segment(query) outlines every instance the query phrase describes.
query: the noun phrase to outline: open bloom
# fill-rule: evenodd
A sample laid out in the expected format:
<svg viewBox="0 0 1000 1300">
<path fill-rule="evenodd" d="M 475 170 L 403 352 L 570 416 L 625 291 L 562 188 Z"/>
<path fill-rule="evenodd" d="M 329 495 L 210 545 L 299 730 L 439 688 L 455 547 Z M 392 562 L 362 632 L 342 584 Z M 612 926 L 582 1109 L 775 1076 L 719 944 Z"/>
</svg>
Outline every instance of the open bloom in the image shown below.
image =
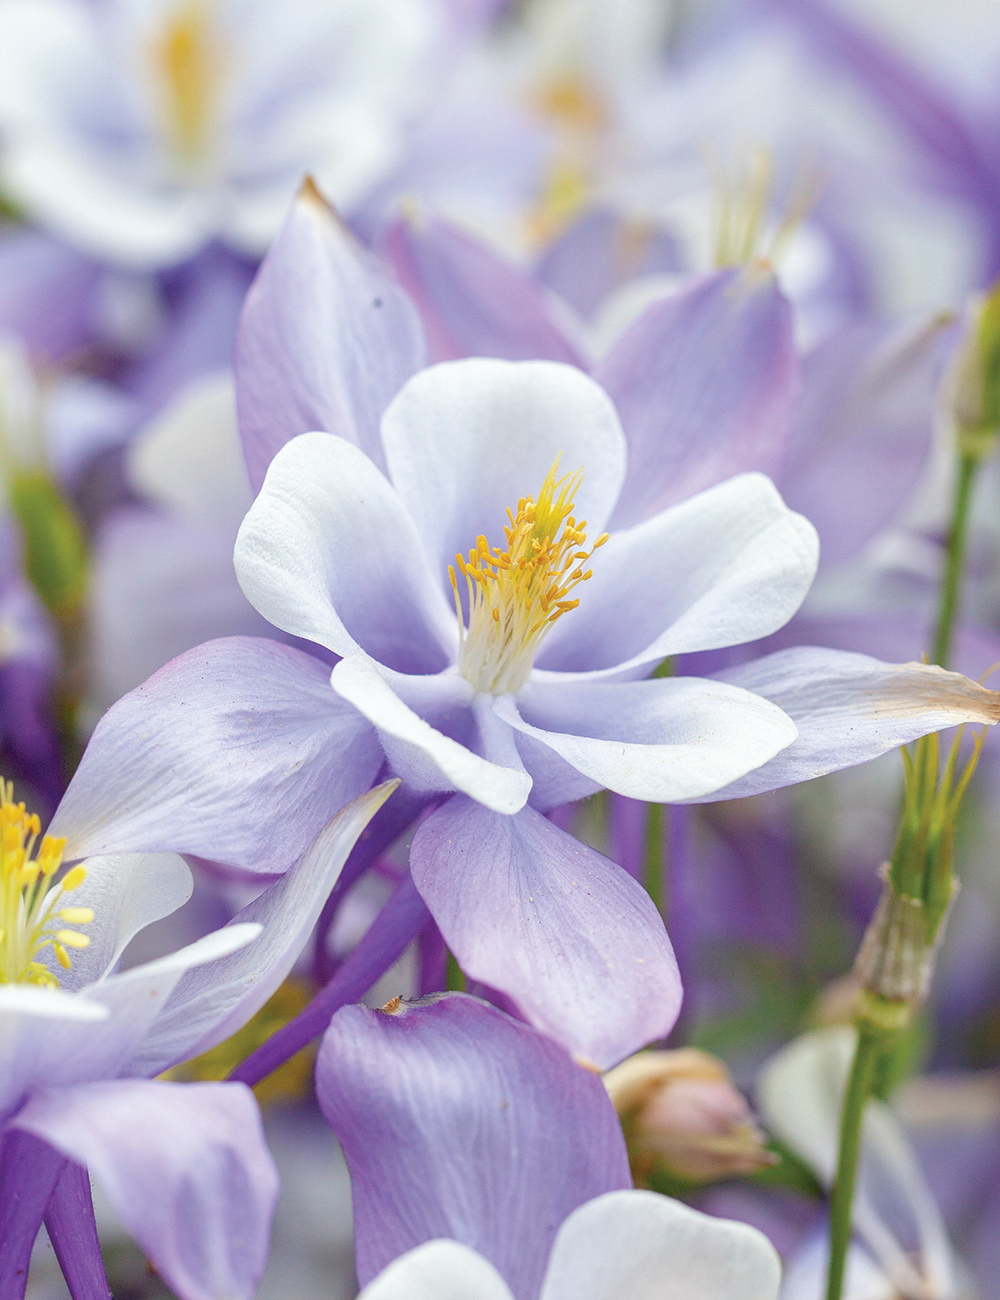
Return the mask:
<svg viewBox="0 0 1000 1300">
<path fill-rule="evenodd" d="M 163 1070 L 224 1040 L 258 1010 L 288 974 L 356 840 L 388 791 L 384 785 L 342 811 L 289 872 L 221 929 L 165 957 L 122 971 L 118 962 L 135 933 L 181 907 L 193 891 L 190 868 L 173 854 L 121 855 L 92 859 L 60 875 L 63 840 L 39 835 L 38 821 L 2 787 L 0 797 L 0 1192 L 7 1210 L 0 1226 L 0 1293 L 22 1296 L 30 1251 L 43 1216 L 67 1279 L 102 1275 L 86 1170 L 88 1166 L 121 1218 L 177 1294 L 187 1300 L 211 1300 L 223 1294 L 250 1300 L 264 1266 L 278 1182 L 253 1099 L 243 1084 L 178 1084 L 152 1080 Z"/>
<path fill-rule="evenodd" d="M 326 1033 L 317 1063 L 317 1093 L 324 1113 L 342 1144 L 351 1174 L 355 1213 L 356 1259 L 364 1300 L 408 1300 L 418 1294 L 488 1300 L 601 1300 L 612 1297 L 664 1294 L 711 1300 L 774 1300 L 779 1280 L 778 1257 L 763 1235 L 748 1226 L 706 1216 L 666 1197 L 631 1189 L 624 1142 L 610 1101 L 597 1077 L 573 1064 L 563 1050 L 493 1008 L 463 995 L 447 995 L 410 1004 L 393 1002 L 379 1012 L 353 1006 L 337 1013 Z"/>
<path fill-rule="evenodd" d="M 307 189 L 249 295 L 238 362 L 238 403 L 247 464 L 259 495 L 242 526 L 235 557 L 243 589 L 271 624 L 343 658 L 333 670 L 313 655 L 252 638 L 226 638 L 182 655 L 111 709 L 97 729 L 63 807 L 73 856 L 115 849 L 169 848 L 267 871 L 300 852 L 336 807 L 363 791 L 384 767 L 402 778 L 414 805 L 441 803 L 420 825 L 411 850 L 412 879 L 466 973 L 512 996 L 526 1016 L 588 1060 L 606 1067 L 670 1029 L 680 1002 L 677 972 L 658 912 L 632 877 L 556 828 L 543 813 L 603 787 L 643 800 L 686 802 L 756 793 L 851 765 L 954 721 L 995 719 L 995 695 L 951 673 L 814 649 L 787 650 L 711 678 L 649 678 L 666 657 L 753 640 L 779 628 L 801 603 L 816 564 L 816 533 L 761 474 L 741 473 L 741 433 L 770 446 L 792 379 L 777 292 L 732 274 L 649 310 L 601 365 L 603 385 L 563 362 L 468 359 L 422 369 L 425 345 L 413 304 Z M 679 374 L 668 423 L 658 417 L 665 387 L 656 366 L 694 321 L 706 347 L 733 343 L 733 372 L 716 385 L 689 355 L 698 382 Z M 109 788 L 103 774 L 127 757 L 136 782 Z M 279 828 L 267 811 L 281 797 L 288 819 Z"/>
<path fill-rule="evenodd" d="M 2 175 L 5 188 L 48 227 L 103 259 L 143 266 L 167 265 L 189 256 L 216 237 L 252 255 L 264 251 L 303 172 L 313 168 L 343 204 L 353 204 L 396 163 L 409 121 L 428 99 L 450 38 L 447 11 L 434 0 L 306 0 L 286 9 L 256 0 L 155 0 L 152 4 L 116 3 L 93 6 L 82 0 L 6 0 L 0 9 L 0 117 L 5 143 Z"/>
</svg>

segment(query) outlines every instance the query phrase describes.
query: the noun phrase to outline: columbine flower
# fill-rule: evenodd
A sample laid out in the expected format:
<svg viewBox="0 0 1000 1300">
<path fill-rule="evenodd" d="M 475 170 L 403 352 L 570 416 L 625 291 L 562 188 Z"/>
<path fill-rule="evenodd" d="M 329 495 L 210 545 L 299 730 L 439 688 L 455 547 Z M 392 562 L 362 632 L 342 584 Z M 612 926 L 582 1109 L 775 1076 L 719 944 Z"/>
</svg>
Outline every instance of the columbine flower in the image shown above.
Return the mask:
<svg viewBox="0 0 1000 1300">
<path fill-rule="evenodd" d="M 0 117 L 5 141 L 2 179 L 7 191 L 51 229 L 103 258 L 148 267 L 176 262 L 218 237 L 244 252 L 263 252 L 304 170 L 313 169 L 343 204 L 359 199 L 397 161 L 408 122 L 429 97 L 449 41 L 447 11 L 432 0 L 304 0 L 285 10 L 257 0 L 160 0 L 138 7 L 124 2 L 94 7 L 81 0 L 6 0 L 0 9 Z"/>
<path fill-rule="evenodd" d="M 343 1148 L 352 1179 L 357 1267 L 364 1300 L 408 1300 L 416 1294 L 462 1295 L 472 1300 L 600 1300 L 606 1297 L 676 1294 L 695 1300 L 774 1300 L 780 1271 L 777 1255 L 761 1233 L 745 1225 L 709 1217 L 664 1196 L 631 1190 L 624 1142 L 611 1103 L 598 1078 L 574 1065 L 560 1048 L 487 1005 L 460 994 L 408 1004 L 395 1000 L 380 1012 L 352 1006 L 337 1013 L 324 1038 L 316 1068 L 317 1098 Z"/>
<path fill-rule="evenodd" d="M 558 830 L 541 813 L 603 787 L 643 800 L 686 802 L 757 793 L 865 760 L 931 729 L 996 715 L 995 696 L 952 673 L 815 649 L 784 651 L 712 678 L 647 678 L 667 656 L 750 641 L 778 629 L 801 603 L 816 564 L 815 533 L 761 474 L 740 474 L 739 436 L 750 424 L 755 446 L 772 447 L 794 371 L 779 295 L 731 273 L 654 309 L 627 334 L 600 368 L 626 424 L 600 385 L 569 364 L 472 359 L 421 369 L 425 344 L 412 303 L 307 190 L 249 295 L 237 377 L 241 428 L 253 486 L 264 485 L 242 528 L 235 558 L 244 591 L 270 623 L 342 657 L 333 672 L 303 652 L 251 639 L 218 641 L 182 656 L 113 708 L 98 727 L 64 807 L 74 820 L 73 856 L 105 849 L 166 847 L 269 871 L 308 841 L 319 819 L 369 785 L 383 765 L 402 777 L 415 805 L 446 800 L 421 824 L 410 851 L 413 880 L 466 973 L 508 993 L 532 1021 L 602 1067 L 669 1030 L 680 1002 L 676 968 L 658 914 L 633 878 Z M 732 365 L 720 387 L 700 362 L 661 422 L 659 359 L 691 354 L 690 338 L 721 340 Z M 133 808 L 147 798 L 139 788 L 108 790 L 102 772 L 125 753 L 143 788 L 156 783 L 158 823 Z M 262 812 L 280 791 L 290 821 L 286 832 Z M 169 816 L 173 805 L 186 808 L 183 827 Z M 188 789 L 204 792 L 193 816 Z"/>
<path fill-rule="evenodd" d="M 153 1080 L 153 1075 L 226 1039 L 258 1010 L 287 976 L 358 836 L 389 791 L 384 785 L 342 811 L 287 874 L 221 929 L 166 957 L 123 971 L 118 961 L 135 933 L 183 905 L 192 892 L 192 874 L 182 859 L 170 854 L 122 855 L 89 860 L 60 875 L 63 840 L 39 834 L 38 820 L 0 783 L 0 1192 L 7 1210 L 0 1225 L 0 1294 L 22 1296 L 31 1249 L 43 1217 L 67 1277 L 103 1276 L 85 1166 L 90 1168 L 119 1215 L 172 1288 L 185 1300 L 227 1295 L 250 1300 L 263 1269 L 278 1182 L 252 1097 L 243 1084 L 179 1084 Z"/>
</svg>

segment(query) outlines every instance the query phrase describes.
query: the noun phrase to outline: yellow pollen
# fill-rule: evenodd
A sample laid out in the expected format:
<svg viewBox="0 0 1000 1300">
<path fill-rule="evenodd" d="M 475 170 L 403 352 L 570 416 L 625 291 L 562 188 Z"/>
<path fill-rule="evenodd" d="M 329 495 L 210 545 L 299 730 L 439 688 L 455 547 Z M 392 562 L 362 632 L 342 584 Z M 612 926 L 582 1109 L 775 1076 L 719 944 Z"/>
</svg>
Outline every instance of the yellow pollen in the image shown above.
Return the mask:
<svg viewBox="0 0 1000 1300">
<path fill-rule="evenodd" d="M 95 918 L 92 909 L 85 907 L 59 907 L 60 902 L 85 879 L 86 869 L 80 865 L 70 870 L 58 885 L 51 882 L 59 868 L 66 840 L 45 836 L 35 854 L 36 843 L 41 830 L 38 814 L 27 814 L 24 803 L 13 803 L 13 784 L 0 779 L 0 983 L 29 983 L 54 988 L 59 986 L 56 976 L 36 957 L 50 946 L 61 968 L 70 969 L 70 958 L 67 948 L 84 949 L 91 940 L 79 931 L 57 927 L 58 923 L 87 924 Z"/>
<path fill-rule="evenodd" d="M 572 591 L 593 574 L 582 566 L 609 537 L 605 532 L 586 550 L 586 521 L 575 520 L 573 498 L 583 479 L 582 470 L 558 478 L 559 456 L 546 476 L 537 498 L 520 498 L 516 512 L 507 510 L 509 525 L 505 527 L 506 549 L 492 548 L 482 534 L 467 558 L 458 553 L 455 563 L 468 588 L 468 625 L 464 620 L 455 568 L 448 566 L 460 628 L 459 669 L 478 690 L 498 695 L 519 690 L 530 673 L 540 643 L 557 620 L 579 604 L 579 598 L 569 598 Z"/>
<path fill-rule="evenodd" d="M 171 142 L 179 159 L 189 164 L 198 162 L 205 154 L 217 106 L 222 64 L 218 38 L 205 0 L 184 0 L 175 8 L 150 48 L 162 96 L 164 113 Z"/>
</svg>

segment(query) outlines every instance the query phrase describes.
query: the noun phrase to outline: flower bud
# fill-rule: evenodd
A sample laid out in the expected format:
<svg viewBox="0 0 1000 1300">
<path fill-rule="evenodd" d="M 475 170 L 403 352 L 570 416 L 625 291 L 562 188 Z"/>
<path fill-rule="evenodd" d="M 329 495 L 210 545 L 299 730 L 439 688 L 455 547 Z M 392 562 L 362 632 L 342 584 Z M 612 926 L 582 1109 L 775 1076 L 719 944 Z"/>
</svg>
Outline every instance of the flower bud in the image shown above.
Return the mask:
<svg viewBox="0 0 1000 1300">
<path fill-rule="evenodd" d="M 995 445 L 1000 428 L 1000 280 L 988 295 L 971 303 L 966 331 L 956 356 L 951 379 L 952 410 L 961 454 L 977 459 L 989 453 Z"/>
<path fill-rule="evenodd" d="M 778 1160 L 764 1147 L 765 1137 L 755 1123 L 746 1101 L 734 1086 L 724 1065 L 711 1055 L 695 1049 L 644 1052 L 630 1058 L 604 1076 L 605 1084 L 622 1122 L 636 1186 L 646 1186 L 657 1171 L 698 1184 L 751 1173 Z"/>
</svg>

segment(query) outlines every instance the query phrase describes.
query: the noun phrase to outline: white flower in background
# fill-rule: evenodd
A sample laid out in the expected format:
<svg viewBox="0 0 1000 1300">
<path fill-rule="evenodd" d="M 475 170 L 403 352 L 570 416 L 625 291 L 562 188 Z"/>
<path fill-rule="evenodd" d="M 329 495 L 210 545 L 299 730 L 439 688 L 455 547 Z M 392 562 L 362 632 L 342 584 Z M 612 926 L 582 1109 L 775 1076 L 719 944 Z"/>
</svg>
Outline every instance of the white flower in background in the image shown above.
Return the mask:
<svg viewBox="0 0 1000 1300">
<path fill-rule="evenodd" d="M 888 1105 L 873 1098 L 866 1107 L 857 1188 L 853 1210 L 855 1241 L 848 1254 L 845 1293 L 849 1300 L 892 1300 L 896 1297 L 951 1300 L 959 1294 L 958 1269 L 940 1212 L 901 1123 Z M 824 1187 L 831 1188 L 836 1172 L 841 1108 L 856 1041 L 853 1028 L 838 1026 L 801 1036 L 775 1055 L 762 1070 L 756 1089 L 757 1110 L 768 1128 L 811 1168 Z M 826 1228 L 809 1239 L 788 1263 L 782 1291 L 783 1300 L 820 1295 L 829 1257 Z"/>
<path fill-rule="evenodd" d="M 310 170 L 339 205 L 350 207 L 398 161 L 406 126 L 431 97 L 453 34 L 439 0 L 298 0 L 285 6 L 263 0 L 7 0 L 0 5 L 0 130 L 4 139 L 0 181 L 9 196 L 56 233 L 107 260 L 148 267 L 178 262 L 215 238 L 254 256 L 264 252 L 304 173 Z"/>
</svg>

